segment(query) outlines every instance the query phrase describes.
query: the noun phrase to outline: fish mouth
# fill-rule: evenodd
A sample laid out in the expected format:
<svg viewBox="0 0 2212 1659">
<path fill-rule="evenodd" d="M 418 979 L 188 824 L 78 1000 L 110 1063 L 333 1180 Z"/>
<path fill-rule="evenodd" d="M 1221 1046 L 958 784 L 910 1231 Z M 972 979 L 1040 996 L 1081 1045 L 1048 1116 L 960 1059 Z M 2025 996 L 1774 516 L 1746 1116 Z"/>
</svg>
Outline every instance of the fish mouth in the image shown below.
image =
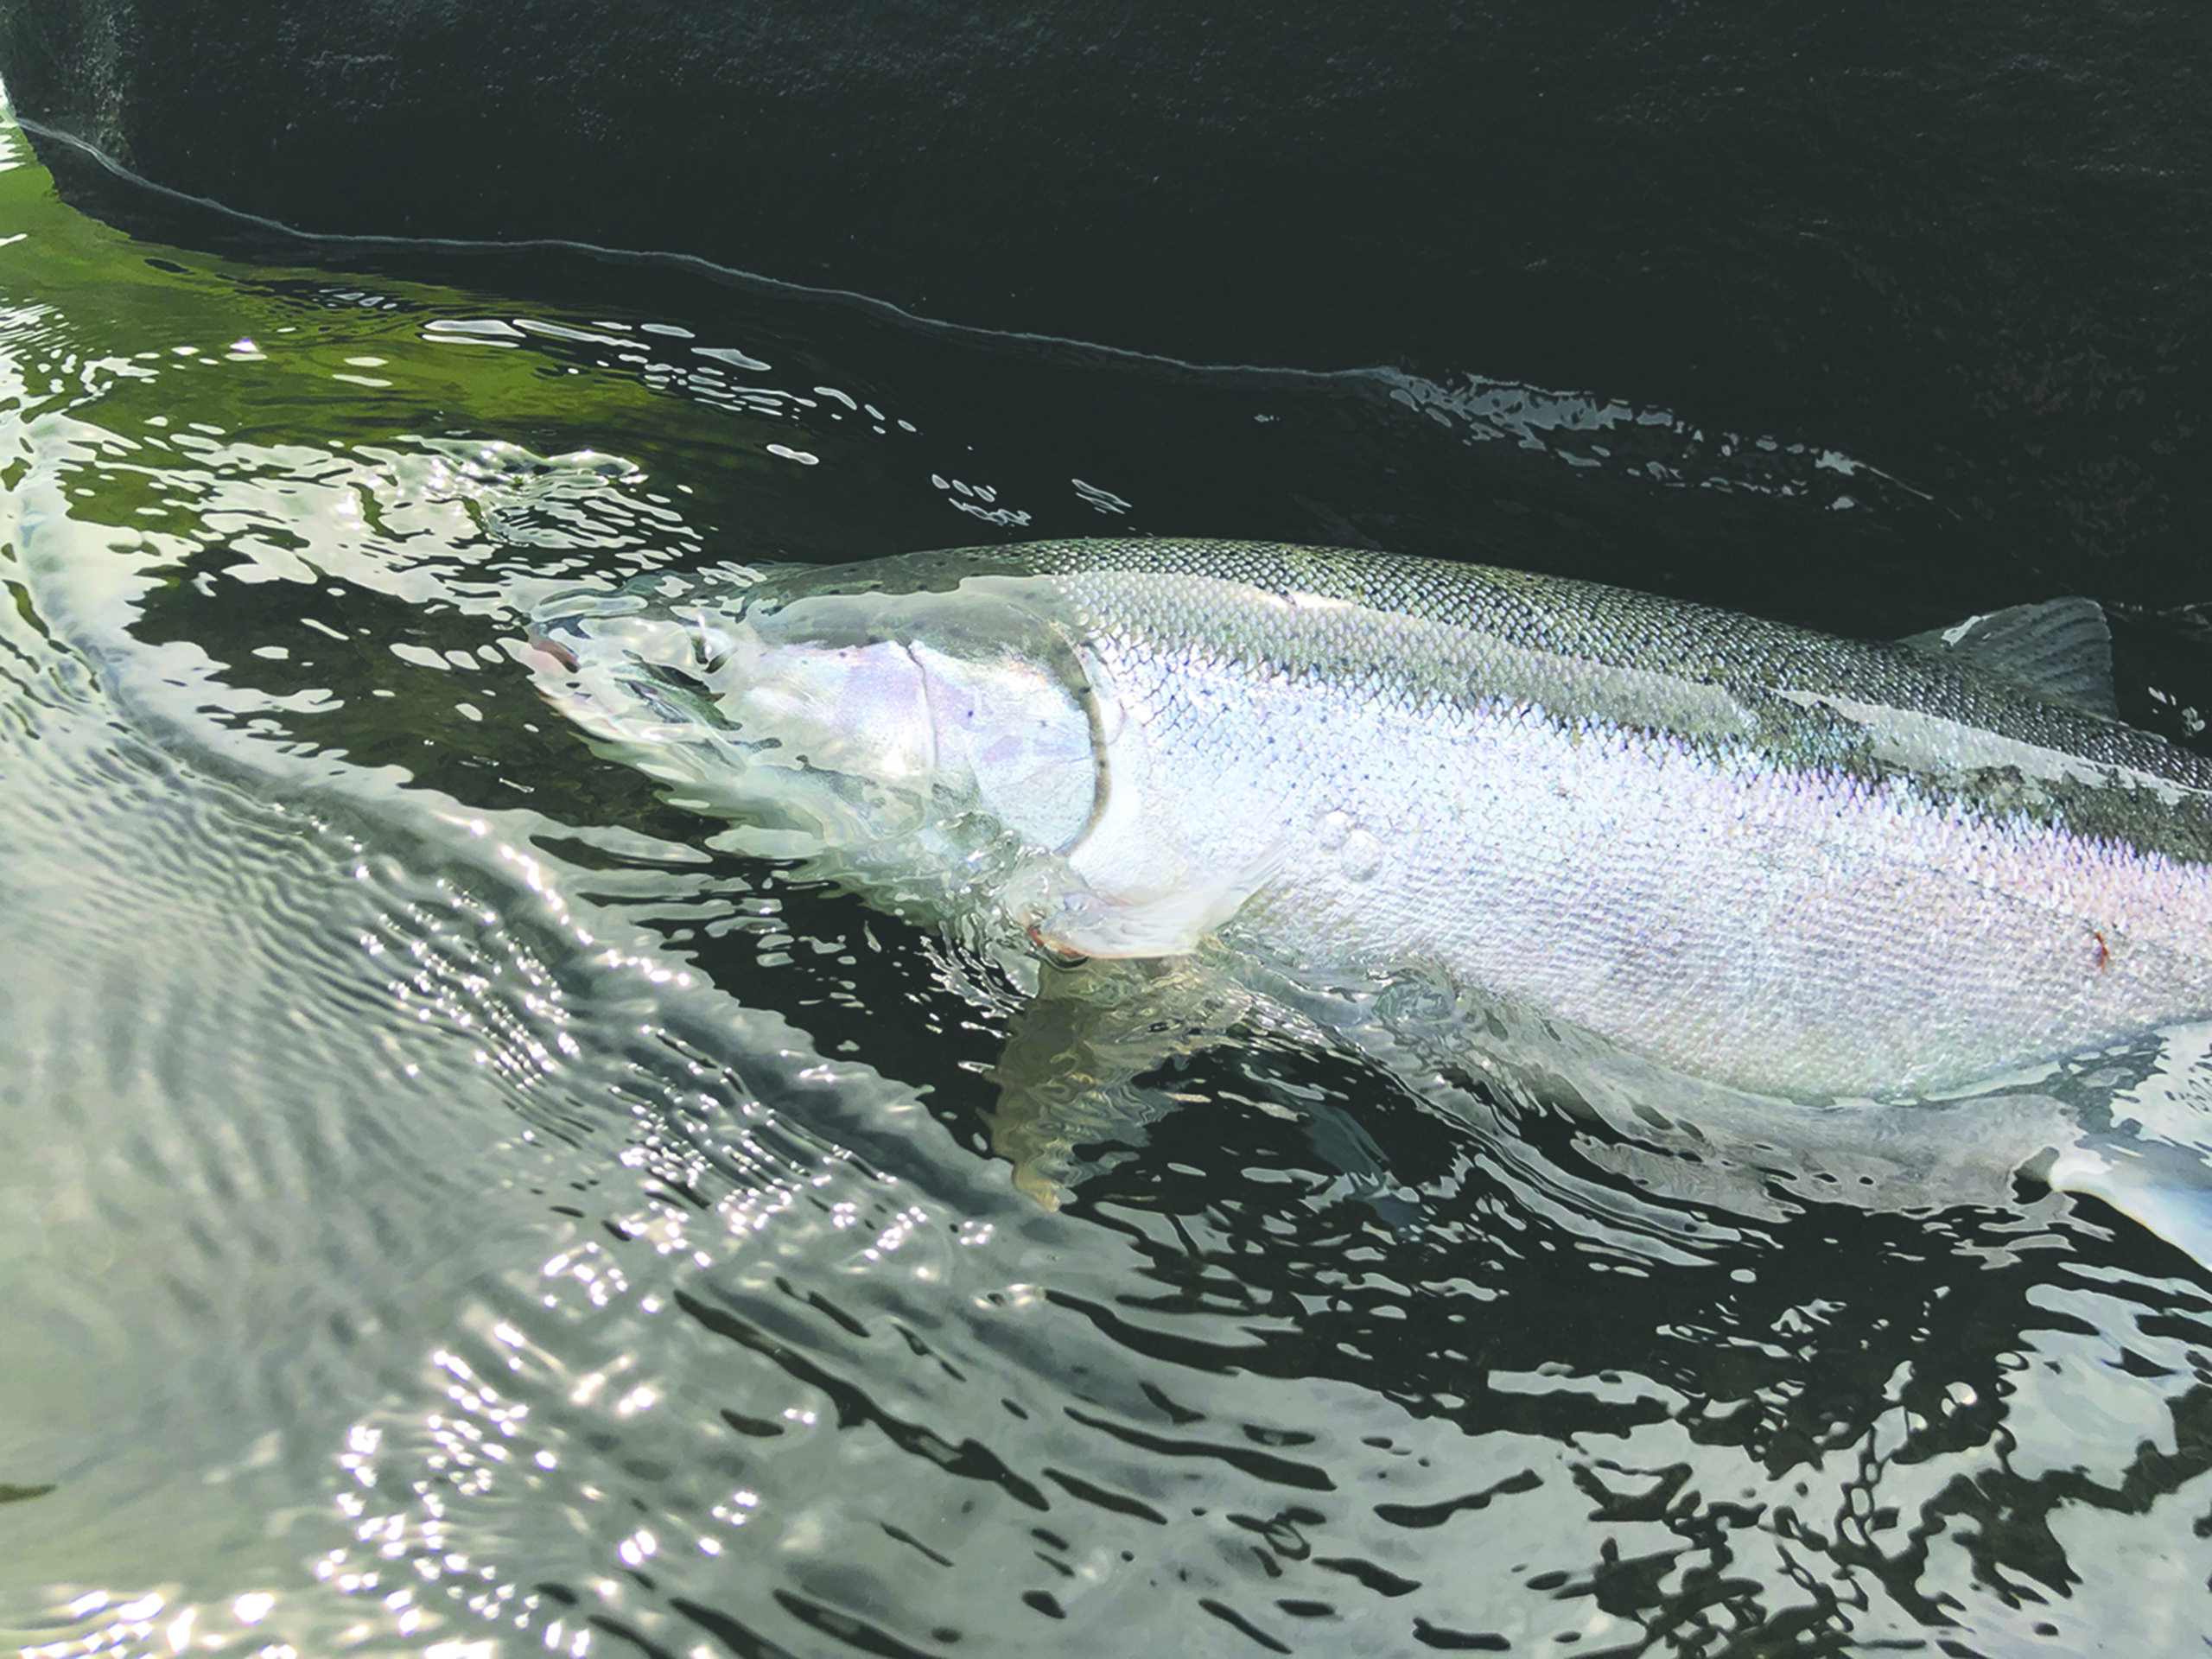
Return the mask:
<svg viewBox="0 0 2212 1659">
<path fill-rule="evenodd" d="M 569 617 L 545 620 L 533 619 L 526 632 L 526 650 L 549 658 L 551 665 L 561 672 L 573 673 L 578 669 L 578 655 L 569 641 L 582 639 L 582 630 Z"/>
<path fill-rule="evenodd" d="M 683 666 L 628 652 L 620 663 L 610 665 L 607 671 L 622 689 L 640 693 L 666 713 L 678 712 L 666 705 L 670 695 L 687 704 L 693 717 L 709 718 L 709 723 L 726 723 L 706 715 L 715 696 L 713 686 Z M 534 620 L 526 633 L 526 652 L 536 659 L 531 664 L 543 672 L 575 676 L 583 673 L 582 647 L 590 640 L 582 619 L 568 617 Z M 716 664 L 709 662 L 705 666 L 710 672 Z"/>
<path fill-rule="evenodd" d="M 577 660 L 574 653 L 561 643 L 532 633 L 526 638 L 524 651 L 524 665 L 540 673 L 574 673 L 577 668 Z"/>
<path fill-rule="evenodd" d="M 588 616 L 533 619 L 526 632 L 523 659 L 538 678 L 540 691 L 557 708 L 591 729 L 620 740 L 638 735 L 627 728 L 634 716 L 625 710 L 641 712 L 660 728 L 652 741 L 664 744 L 687 734 L 732 734 L 733 723 L 719 705 L 715 688 L 689 668 L 626 649 L 611 655 L 592 634 Z"/>
</svg>

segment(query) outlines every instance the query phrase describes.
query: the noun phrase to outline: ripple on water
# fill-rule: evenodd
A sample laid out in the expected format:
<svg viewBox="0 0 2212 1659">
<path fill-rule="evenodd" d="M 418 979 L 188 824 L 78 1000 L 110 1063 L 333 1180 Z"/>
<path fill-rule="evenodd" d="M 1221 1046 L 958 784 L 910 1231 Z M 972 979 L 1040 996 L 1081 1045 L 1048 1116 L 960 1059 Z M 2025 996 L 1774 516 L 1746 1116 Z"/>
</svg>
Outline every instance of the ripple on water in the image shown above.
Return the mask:
<svg viewBox="0 0 2212 1659">
<path fill-rule="evenodd" d="M 1007 427 L 1100 421 L 1020 454 L 969 427 L 925 441 L 897 411 L 963 405 L 815 385 L 831 372 L 760 327 L 672 329 L 333 276 L 160 276 L 134 247 L 107 266 L 130 295 L 87 350 L 54 306 L 0 314 L 18 419 L 0 420 L 10 528 L 0 636 L 0 1258 L 11 1290 L 0 1391 L 0 1628 L 54 1649 L 777 1654 L 1737 1651 L 1954 1642 L 1979 1652 L 2182 1647 L 2202 1624 L 2212 1340 L 2202 1286 L 2048 1203 L 1942 1202 L 1911 1216 L 1821 1204 L 1755 1168 L 1764 1207 L 1738 1208 L 1694 1138 L 1624 1147 L 1427 1055 L 1386 1066 L 1287 1017 L 1141 1075 L 1065 1213 L 1039 1211 L 981 1148 L 1011 988 L 977 963 L 827 894 L 697 849 L 702 831 L 544 720 L 505 651 L 534 591 L 723 553 L 877 537 L 868 552 L 1051 516 L 1049 485 L 1085 514 L 1145 515 L 1204 444 L 1095 464 L 1094 447 L 1212 391 L 1016 386 Z M 1447 394 L 1406 382 L 1416 425 L 1484 447 L 1694 470 L 1702 449 L 1630 410 L 1484 385 Z M 1371 451 L 1361 385 L 1334 382 L 1309 416 L 1281 381 L 1223 391 L 1241 429 L 1264 392 L 1269 455 Z M 1736 467 L 1738 496 L 1840 480 L 1878 508 L 1880 485 L 1809 450 Z M 1354 880 L 1361 825 L 1322 830 Z M 1284 488 L 1349 490 L 1300 463 Z"/>
</svg>

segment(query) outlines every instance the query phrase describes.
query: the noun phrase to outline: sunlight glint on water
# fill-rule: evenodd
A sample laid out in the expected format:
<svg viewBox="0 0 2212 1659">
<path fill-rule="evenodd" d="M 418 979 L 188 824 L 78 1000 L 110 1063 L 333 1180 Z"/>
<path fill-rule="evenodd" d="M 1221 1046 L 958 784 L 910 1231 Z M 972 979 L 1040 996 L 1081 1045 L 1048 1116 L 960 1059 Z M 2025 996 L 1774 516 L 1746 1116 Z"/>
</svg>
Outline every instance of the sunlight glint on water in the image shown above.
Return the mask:
<svg viewBox="0 0 2212 1659">
<path fill-rule="evenodd" d="M 846 559 L 932 544 L 1112 529 L 1374 542 L 1620 576 L 1645 515 L 1726 498 L 1737 517 L 1686 521 L 1746 563 L 1857 513 L 1916 547 L 1911 493 L 1829 451 L 1740 448 L 1605 398 L 1322 377 L 1172 376 L 1002 353 L 708 283 L 557 264 L 388 275 L 242 264 L 126 238 L 60 207 L 31 164 L 0 177 L 0 529 L 1 1247 L 10 1340 L 0 1348 L 0 1632 L 43 1652 L 794 1653 L 1661 1651 L 1954 1641 L 1980 1653 L 2180 1648 L 2205 1624 L 2209 1299 L 2181 1259 L 2047 1197 L 1894 1211 L 1819 1203 L 1769 1179 L 1758 1212 L 1643 1190 L 1577 1146 L 1620 1147 L 1579 1119 L 1505 1111 L 1465 1073 L 1424 1090 L 1288 1020 L 1132 1082 L 1152 1121 L 1121 1128 L 1062 1214 L 1039 1210 L 988 1153 L 995 1066 L 1020 1001 L 995 965 L 763 863 L 736 858 L 542 708 L 518 658 L 524 611 L 554 587 L 714 560 Z"/>
</svg>

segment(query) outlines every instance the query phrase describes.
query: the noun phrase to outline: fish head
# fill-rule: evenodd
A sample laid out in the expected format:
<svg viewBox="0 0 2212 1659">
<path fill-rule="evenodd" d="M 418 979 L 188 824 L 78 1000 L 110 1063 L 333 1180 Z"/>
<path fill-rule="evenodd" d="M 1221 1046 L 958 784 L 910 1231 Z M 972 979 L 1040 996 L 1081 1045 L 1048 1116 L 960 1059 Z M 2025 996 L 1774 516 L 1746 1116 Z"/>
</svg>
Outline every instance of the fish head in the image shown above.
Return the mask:
<svg viewBox="0 0 2212 1659">
<path fill-rule="evenodd" d="M 1084 671 L 1036 576 L 980 570 L 918 583 L 910 573 L 789 567 L 766 571 L 727 569 L 643 576 L 618 589 L 565 593 L 537 607 L 531 629 L 541 686 L 556 706 L 626 762 L 671 785 L 676 803 L 734 820 L 738 849 L 781 857 L 877 850 L 932 837 L 955 854 L 997 839 L 1050 851 L 1076 840 L 1093 814 L 1100 767 Z"/>
</svg>

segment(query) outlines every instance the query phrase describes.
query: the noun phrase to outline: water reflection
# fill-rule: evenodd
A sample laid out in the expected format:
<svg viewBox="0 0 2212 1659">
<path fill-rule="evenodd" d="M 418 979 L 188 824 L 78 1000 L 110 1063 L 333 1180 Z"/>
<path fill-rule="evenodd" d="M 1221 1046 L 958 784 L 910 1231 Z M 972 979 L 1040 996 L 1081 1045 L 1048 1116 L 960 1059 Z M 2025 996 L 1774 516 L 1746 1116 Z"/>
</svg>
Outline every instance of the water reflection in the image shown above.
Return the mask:
<svg viewBox="0 0 2212 1659">
<path fill-rule="evenodd" d="M 967 353 L 698 287 L 660 315 L 590 295 L 569 306 L 148 251 L 60 209 L 22 168 L 0 177 L 10 257 L 0 344 L 0 463 L 8 512 L 0 611 L 0 1185 L 10 1341 L 0 1348 L 0 1630 L 37 1652 L 799 1653 L 1827 1652 L 1889 1643 L 1992 1653 L 2184 1647 L 2205 1624 L 2212 1297 L 2183 1260 L 2105 1217 L 2029 1191 L 1904 1213 L 1808 1201 L 1783 1184 L 1758 1214 L 1636 1188 L 1587 1120 L 1440 1099 L 1361 1047 L 1261 1027 L 1128 1080 L 1147 1109 L 1103 1129 L 1065 1211 L 1041 1210 L 988 1151 L 999 1066 L 1017 1007 L 990 963 L 762 864 L 735 859 L 541 709 L 512 651 L 524 607 L 556 585 L 718 558 L 846 558 L 977 537 L 983 513 L 1029 514 L 1024 537 L 1114 524 L 1466 550 L 1651 579 L 1701 537 L 1713 582 L 1770 564 L 1771 537 L 1827 511 L 1807 494 L 1651 484 L 1451 429 L 1362 382 L 1202 377 Z M 1910 569 L 1921 520 L 1809 450 L 1788 462 L 1853 494 Z M 1734 476 L 1663 423 L 1631 423 L 1681 475 Z M 1614 1195 L 1608 1232 L 1575 1181 Z M 1499 450 L 1536 471 L 1461 470 Z"/>
</svg>

